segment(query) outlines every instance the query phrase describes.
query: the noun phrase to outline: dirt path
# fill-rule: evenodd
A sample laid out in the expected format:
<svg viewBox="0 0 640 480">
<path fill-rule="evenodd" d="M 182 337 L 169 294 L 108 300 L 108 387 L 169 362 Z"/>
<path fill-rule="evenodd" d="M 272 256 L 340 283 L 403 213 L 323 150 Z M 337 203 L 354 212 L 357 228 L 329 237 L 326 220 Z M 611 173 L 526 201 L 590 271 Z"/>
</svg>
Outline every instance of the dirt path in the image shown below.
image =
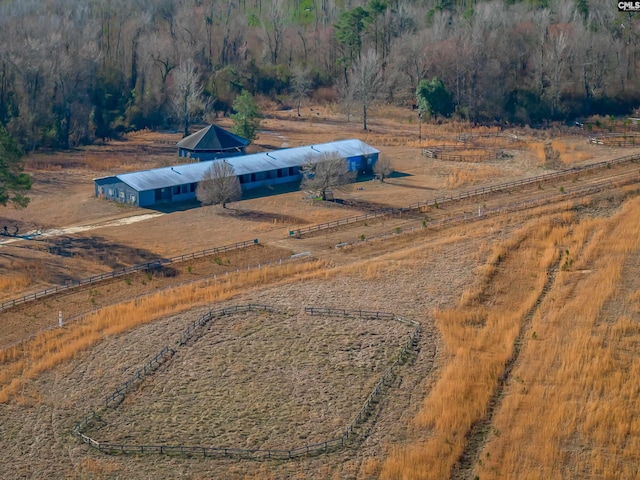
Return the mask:
<svg viewBox="0 0 640 480">
<path fill-rule="evenodd" d="M 450 480 L 469 480 L 473 478 L 473 469 L 481 451 L 489 436 L 494 416 L 499 409 L 505 388 L 510 380 L 512 372 L 517 362 L 535 313 L 539 308 L 549 292 L 553 287 L 559 267 L 560 259 L 548 270 L 546 281 L 533 307 L 526 313 L 520 325 L 519 331 L 514 343 L 512 355 L 507 362 L 503 371 L 498 380 L 498 384 L 488 403 L 485 416 L 471 427 L 466 436 L 466 446 L 462 454 L 452 469 Z"/>
<path fill-rule="evenodd" d="M 128 225 L 158 217 L 165 214 L 158 212 L 139 215 L 134 215 L 127 217 L 99 223 L 95 223 L 57 228 L 41 231 L 36 230 L 28 232 L 26 234 L 13 237 L 0 237 L 0 246 L 23 241 L 48 238 L 87 232 L 106 227 L 114 227 Z"/>
</svg>

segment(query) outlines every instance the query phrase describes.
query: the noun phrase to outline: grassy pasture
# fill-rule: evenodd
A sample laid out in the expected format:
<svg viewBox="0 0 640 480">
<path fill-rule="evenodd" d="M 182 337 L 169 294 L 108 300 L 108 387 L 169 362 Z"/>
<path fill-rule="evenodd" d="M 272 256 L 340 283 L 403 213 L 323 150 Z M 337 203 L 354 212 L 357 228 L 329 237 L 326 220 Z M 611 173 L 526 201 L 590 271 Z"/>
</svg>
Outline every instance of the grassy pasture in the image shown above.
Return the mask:
<svg viewBox="0 0 640 480">
<path fill-rule="evenodd" d="M 195 341 L 178 349 L 169 366 L 146 380 L 138 391 L 128 396 L 120 407 L 101 415 L 101 427 L 83 432 L 91 437 L 112 443 L 120 443 L 211 446 L 247 449 L 289 449 L 341 437 L 344 429 L 353 419 L 372 389 L 395 359 L 401 346 L 411 334 L 411 326 L 395 321 L 326 317 L 311 317 L 298 311 L 272 313 L 258 312 L 235 314 L 215 319 Z"/>
<path fill-rule="evenodd" d="M 357 208 L 309 204 L 299 192 L 237 202 L 230 213 L 207 208 L 176 211 L 136 224 L 96 229 L 102 244 L 167 256 L 259 236 L 271 253 L 312 248 L 315 260 L 232 275 L 222 281 L 152 291 L 136 300 L 105 291 L 94 297 L 105 307 L 62 329 L 44 333 L 21 347 L 0 352 L 0 429 L 5 440 L 0 475 L 4 478 L 283 478 L 388 479 L 457 478 L 634 478 L 638 476 L 639 435 L 638 366 L 640 288 L 638 219 L 640 215 L 637 184 L 609 189 L 587 199 L 578 199 L 435 231 L 423 231 L 336 251 L 334 244 L 374 230 L 362 225 L 301 240 L 287 239 L 286 228 L 361 213 Z M 296 313 L 303 304 L 392 311 L 420 321 L 424 329 L 417 354 L 396 381 L 357 448 L 289 463 L 103 456 L 77 443 L 68 433 L 79 416 L 93 408 L 102 391 L 110 391 L 207 306 L 225 306 L 229 301 L 275 304 Z M 260 427 L 302 442 L 324 435 L 349 416 L 344 398 L 331 410 L 320 386 L 348 379 L 359 389 L 367 381 L 347 375 L 357 359 L 367 369 L 376 368 L 390 341 L 351 344 L 357 325 L 312 323 L 293 312 L 287 319 L 240 318 L 200 339 L 209 348 L 189 350 L 173 368 L 182 375 L 177 383 L 152 381 L 130 398 L 105 431 L 127 437 L 168 439 L 196 436 L 215 445 L 214 440 L 276 446 Z M 401 174 L 384 183 L 363 182 L 340 193 L 362 205 L 401 205 L 469 187 L 545 173 L 543 146 L 548 136 L 529 131 L 525 148 L 510 159 L 471 165 L 422 158 L 420 147 L 454 140 L 469 129 L 462 125 L 422 126 L 427 140 L 419 145 L 411 112 L 384 110 L 366 133 L 328 108 L 298 120 L 279 113 L 270 118 L 258 144 L 265 146 L 297 145 L 358 136 L 388 154 Z M 99 162 L 99 147 L 94 153 L 70 152 L 69 157 L 86 155 L 88 160 L 59 166 L 68 176 L 58 181 L 57 160 L 28 167 L 44 182 L 35 187 L 33 210 L 3 212 L 4 219 L 35 225 L 63 226 L 90 220 L 97 223 L 141 213 L 92 198 L 91 178 L 122 165 Z M 90 272 L 108 267 L 90 256 L 66 257 L 12 243 L 2 247 L 0 293 L 8 297 L 51 281 L 51 271 Z M 565 166 L 630 154 L 588 145 L 580 137 L 551 138 Z M 168 136 L 141 132 L 123 143 L 128 148 L 167 149 L 131 162 L 154 167 L 174 157 L 171 149 L 156 141 Z M 337 361 L 294 368 L 297 360 L 327 356 L 322 342 L 334 345 Z M 274 418 L 259 391 L 273 392 L 287 408 Z M 223 398 L 234 398 L 219 417 L 199 406 L 210 400 L 224 403 Z M 308 413 L 314 402 L 329 410 L 320 421 Z M 46 301 L 37 316 L 55 314 L 60 306 Z M 374 228 L 392 230 L 400 223 L 389 219 Z M 214 390 L 211 372 L 227 372 Z M 144 407 L 154 395 L 159 398 L 158 411 Z M 507 195 L 486 200 L 491 205 L 509 201 Z M 282 371 L 290 375 L 288 383 L 273 381 Z M 199 414 L 212 431 L 197 427 Z M 222 432 L 220 418 L 228 419 L 229 429 Z M 243 334 L 252 347 L 237 345 Z M 232 392 L 232 383 L 240 378 L 242 387 Z"/>
</svg>

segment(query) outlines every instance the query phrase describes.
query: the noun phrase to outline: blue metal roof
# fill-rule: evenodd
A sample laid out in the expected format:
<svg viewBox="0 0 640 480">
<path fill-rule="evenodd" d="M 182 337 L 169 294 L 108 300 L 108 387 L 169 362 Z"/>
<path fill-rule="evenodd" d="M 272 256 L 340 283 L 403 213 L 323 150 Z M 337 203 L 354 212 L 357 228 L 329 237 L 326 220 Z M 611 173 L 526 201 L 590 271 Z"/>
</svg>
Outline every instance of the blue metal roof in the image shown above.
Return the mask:
<svg viewBox="0 0 640 480">
<path fill-rule="evenodd" d="M 336 154 L 344 158 L 376 154 L 380 151 L 357 139 L 351 139 L 315 145 L 290 148 L 223 159 L 234 167 L 235 175 L 242 175 L 299 166 L 309 162 L 319 161 L 327 154 Z M 121 181 L 138 191 L 150 190 L 184 184 L 199 182 L 213 161 L 221 161 L 220 159 L 195 163 L 122 174 L 115 176 Z"/>
</svg>

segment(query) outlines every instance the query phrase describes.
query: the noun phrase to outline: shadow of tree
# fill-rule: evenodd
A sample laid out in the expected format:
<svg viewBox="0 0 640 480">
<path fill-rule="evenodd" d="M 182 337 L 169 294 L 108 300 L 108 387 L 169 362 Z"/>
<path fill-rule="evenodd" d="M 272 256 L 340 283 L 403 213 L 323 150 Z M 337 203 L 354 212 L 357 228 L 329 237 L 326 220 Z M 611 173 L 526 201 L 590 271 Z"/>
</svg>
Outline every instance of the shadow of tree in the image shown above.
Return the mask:
<svg viewBox="0 0 640 480">
<path fill-rule="evenodd" d="M 221 213 L 227 215 L 243 220 L 256 222 L 292 224 L 306 224 L 310 222 L 300 217 L 289 215 L 266 212 L 251 210 L 236 209 L 227 207 L 226 209 L 221 209 Z"/>
</svg>

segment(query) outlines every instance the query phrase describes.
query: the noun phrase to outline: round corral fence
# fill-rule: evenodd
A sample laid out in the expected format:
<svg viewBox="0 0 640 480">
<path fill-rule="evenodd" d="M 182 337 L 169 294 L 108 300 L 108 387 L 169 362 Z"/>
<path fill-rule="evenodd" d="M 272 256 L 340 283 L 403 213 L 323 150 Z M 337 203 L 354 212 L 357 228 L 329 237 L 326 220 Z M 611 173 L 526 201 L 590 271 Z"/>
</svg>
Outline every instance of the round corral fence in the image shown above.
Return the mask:
<svg viewBox="0 0 640 480">
<path fill-rule="evenodd" d="M 161 349 L 157 355 L 139 369 L 125 382 L 104 397 L 99 408 L 79 421 L 72 430 L 73 435 L 90 446 L 106 454 L 150 454 L 273 459 L 285 460 L 303 456 L 320 454 L 353 445 L 369 428 L 366 424 L 380 404 L 380 399 L 393 385 L 396 373 L 417 347 L 421 330 L 420 323 L 386 312 L 310 307 L 299 310 L 279 309 L 266 305 L 247 304 L 209 311 L 189 324 L 172 344 Z M 294 435 L 294 442 L 275 448 L 265 445 L 265 435 L 253 433 L 251 438 L 258 443 L 254 449 L 244 445 L 210 446 L 208 433 L 201 437 L 199 428 L 186 432 L 185 444 L 175 444 L 175 432 L 183 432 L 183 426 L 167 423 L 166 418 L 189 418 L 185 413 L 166 415 L 163 409 L 173 412 L 173 406 L 162 395 L 167 392 L 172 399 L 180 391 L 188 396 L 190 408 L 202 424 L 226 424 L 231 420 L 212 402 L 212 398 L 223 399 L 223 403 L 234 412 L 240 411 L 236 402 L 229 400 L 229 388 L 216 388 L 211 382 L 211 371 L 228 372 L 215 378 L 230 377 L 231 370 L 239 374 L 227 387 L 236 383 L 245 385 L 253 392 L 274 392 L 272 386 L 281 374 L 282 364 L 264 378 L 270 386 L 264 390 L 256 385 L 256 374 L 281 357 L 287 365 L 308 365 L 310 334 L 317 327 L 327 328 L 334 333 L 315 343 L 320 354 L 318 366 L 340 374 L 348 364 L 369 378 L 355 396 L 352 371 L 340 377 L 350 382 L 335 386 L 346 393 L 348 408 L 343 423 L 335 418 L 316 441 L 309 442 L 306 435 Z M 272 419 L 281 403 L 269 398 L 250 398 L 250 417 L 259 423 Z M 286 333 L 299 342 L 287 344 L 287 348 L 252 357 L 252 347 L 266 343 L 265 328 L 274 328 L 272 338 L 281 340 Z M 152 438 L 174 438 L 170 443 L 138 443 L 132 427 L 139 426 L 143 437 L 147 437 L 153 427 L 130 419 L 141 418 L 153 422 L 153 414 L 161 427 L 167 424 L 169 431 L 155 430 Z M 363 352 L 374 348 L 373 339 L 379 336 L 381 331 L 385 338 L 378 342 L 386 360 L 376 357 L 370 368 L 364 364 Z M 259 318 L 271 315 L 288 320 L 297 319 L 305 328 L 289 328 L 294 324 L 258 324 Z M 297 383 L 283 377 L 281 383 L 286 386 L 282 393 L 287 397 L 285 413 L 290 411 L 291 390 Z M 312 403 L 308 403 L 306 399 L 301 404 L 315 432 L 320 412 L 309 413 Z M 325 349 L 331 336 L 337 339 L 331 358 L 327 360 Z M 95 435 L 104 435 L 105 429 L 117 435 L 114 441 L 96 440 Z M 291 363 L 287 352 L 300 352 L 302 361 Z M 311 387 L 314 398 L 327 388 L 325 384 Z M 199 392 L 208 392 L 201 407 L 193 395 Z M 278 445 L 285 433 L 281 425 L 273 436 Z M 229 338 L 211 337 L 213 326 Z M 150 388 L 140 388 L 149 377 L 155 377 Z M 243 362 L 242 351 L 253 359 L 251 364 Z M 215 368 L 215 361 L 228 363 L 228 368 Z M 204 382 L 197 385 L 198 365 Z M 348 331 L 349 341 L 335 329 Z M 221 350 L 214 356 L 211 347 L 231 349 Z M 371 338 L 366 341 L 361 332 L 371 332 Z M 195 351 L 202 351 L 203 361 L 194 356 Z M 311 323 L 309 317 L 326 317 Z M 321 374 L 304 376 L 312 381 Z M 241 318 L 241 323 L 229 323 L 234 318 Z M 230 431 L 239 431 L 236 424 Z M 363 331 L 352 331 L 353 326 Z M 223 436 L 218 431 L 217 440 Z"/>
<path fill-rule="evenodd" d="M 614 147 L 636 147 L 640 146 L 640 133 L 628 132 L 614 132 L 612 133 L 600 134 L 589 137 L 589 143 L 599 145 Z"/>
<path fill-rule="evenodd" d="M 444 145 L 426 148 L 422 150 L 422 155 L 426 157 L 448 161 L 473 163 L 477 163 L 494 160 L 507 157 L 502 148 L 493 148 L 474 145 L 465 145 Z"/>
</svg>

